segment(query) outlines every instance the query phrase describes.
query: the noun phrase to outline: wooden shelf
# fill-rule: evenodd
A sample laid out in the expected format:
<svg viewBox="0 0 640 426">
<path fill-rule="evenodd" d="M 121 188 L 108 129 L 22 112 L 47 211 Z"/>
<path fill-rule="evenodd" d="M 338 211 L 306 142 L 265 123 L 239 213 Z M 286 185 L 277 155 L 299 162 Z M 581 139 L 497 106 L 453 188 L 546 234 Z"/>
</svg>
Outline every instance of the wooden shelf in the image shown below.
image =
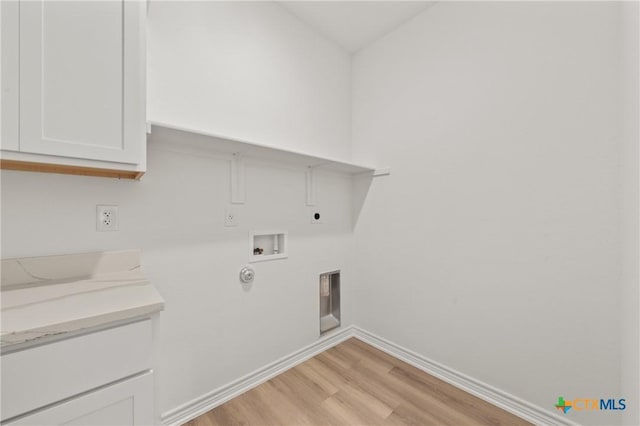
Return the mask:
<svg viewBox="0 0 640 426">
<path fill-rule="evenodd" d="M 186 128 L 170 124 L 150 121 L 150 141 L 178 142 L 211 150 L 226 154 L 238 154 L 244 157 L 262 159 L 313 168 L 319 168 L 354 175 L 368 173 L 374 175 L 380 175 L 389 174 L 389 169 L 381 169 L 377 170 L 373 167 L 315 155 L 307 153 L 279 148 L 254 142 L 243 141 L 230 137 Z"/>
</svg>

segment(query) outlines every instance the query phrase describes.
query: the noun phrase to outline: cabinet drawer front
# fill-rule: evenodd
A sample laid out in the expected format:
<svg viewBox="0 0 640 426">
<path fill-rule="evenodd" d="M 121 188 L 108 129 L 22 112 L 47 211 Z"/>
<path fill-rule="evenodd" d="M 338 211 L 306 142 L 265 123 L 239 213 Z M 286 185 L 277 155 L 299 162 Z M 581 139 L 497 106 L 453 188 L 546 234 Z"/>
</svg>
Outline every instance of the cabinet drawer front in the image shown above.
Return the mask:
<svg viewBox="0 0 640 426">
<path fill-rule="evenodd" d="M 7 425 L 43 425 L 98 426 L 153 425 L 153 373 L 146 374 L 132 378 L 80 396 L 7 423 Z"/>
<path fill-rule="evenodd" d="M 152 329 L 150 319 L 139 322 L 32 348 L 2 356 L 2 391 L 1 396 L 2 420 L 15 416 L 110 383 L 151 368 Z"/>
</svg>

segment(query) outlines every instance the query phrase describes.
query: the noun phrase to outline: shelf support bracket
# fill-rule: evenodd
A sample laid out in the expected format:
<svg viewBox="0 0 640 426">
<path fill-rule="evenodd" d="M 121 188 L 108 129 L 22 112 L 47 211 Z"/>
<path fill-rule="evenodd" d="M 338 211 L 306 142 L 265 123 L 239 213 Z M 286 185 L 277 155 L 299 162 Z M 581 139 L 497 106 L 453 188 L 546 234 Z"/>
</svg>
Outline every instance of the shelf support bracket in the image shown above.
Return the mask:
<svg viewBox="0 0 640 426">
<path fill-rule="evenodd" d="M 381 176 L 387 176 L 391 174 L 391 170 L 390 167 L 385 167 L 387 168 L 379 168 L 374 170 L 373 175 L 374 177 Z"/>
<path fill-rule="evenodd" d="M 316 206 L 316 190 L 315 181 L 316 183 L 315 174 L 315 169 L 309 165 L 305 173 L 306 181 L 306 206 Z"/>
<path fill-rule="evenodd" d="M 245 194 L 246 190 L 245 183 L 245 168 L 244 159 L 240 153 L 234 153 L 231 162 L 231 174 L 230 178 L 231 186 L 231 204 L 245 204 Z"/>
</svg>

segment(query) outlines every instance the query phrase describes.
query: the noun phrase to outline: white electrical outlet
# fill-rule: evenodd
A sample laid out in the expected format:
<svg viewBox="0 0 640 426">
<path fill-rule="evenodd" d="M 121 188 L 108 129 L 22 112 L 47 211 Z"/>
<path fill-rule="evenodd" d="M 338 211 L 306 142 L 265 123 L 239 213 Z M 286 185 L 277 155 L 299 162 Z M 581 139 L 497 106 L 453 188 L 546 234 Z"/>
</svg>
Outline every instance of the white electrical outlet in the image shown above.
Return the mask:
<svg viewBox="0 0 640 426">
<path fill-rule="evenodd" d="M 236 206 L 229 206 L 225 208 L 224 217 L 224 223 L 225 227 L 233 227 L 238 226 L 239 222 L 238 211 Z"/>
<path fill-rule="evenodd" d="M 96 205 L 96 229 L 101 232 L 108 231 L 118 231 L 119 227 L 118 216 L 118 205 Z"/>
<path fill-rule="evenodd" d="M 320 211 L 317 207 L 314 207 L 309 210 L 310 212 L 310 218 L 311 224 L 323 224 L 322 219 L 323 221 L 322 215 Z"/>
</svg>

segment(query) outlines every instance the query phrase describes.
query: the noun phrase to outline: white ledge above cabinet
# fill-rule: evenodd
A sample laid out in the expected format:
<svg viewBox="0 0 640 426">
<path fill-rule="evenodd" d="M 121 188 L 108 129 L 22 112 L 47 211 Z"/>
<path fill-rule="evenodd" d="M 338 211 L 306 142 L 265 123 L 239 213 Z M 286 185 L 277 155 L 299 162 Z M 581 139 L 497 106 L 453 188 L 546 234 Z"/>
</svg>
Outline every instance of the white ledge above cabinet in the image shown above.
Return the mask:
<svg viewBox="0 0 640 426">
<path fill-rule="evenodd" d="M 237 157 L 265 160 L 314 169 L 319 169 L 338 172 L 351 175 L 368 174 L 375 176 L 390 174 L 389 169 L 377 169 L 373 167 L 316 155 L 309 153 L 285 149 L 254 142 L 240 140 L 232 137 L 195 130 L 171 124 L 150 121 L 147 127 L 151 134 L 149 140 L 152 142 L 157 141 L 178 143 Z"/>
</svg>

